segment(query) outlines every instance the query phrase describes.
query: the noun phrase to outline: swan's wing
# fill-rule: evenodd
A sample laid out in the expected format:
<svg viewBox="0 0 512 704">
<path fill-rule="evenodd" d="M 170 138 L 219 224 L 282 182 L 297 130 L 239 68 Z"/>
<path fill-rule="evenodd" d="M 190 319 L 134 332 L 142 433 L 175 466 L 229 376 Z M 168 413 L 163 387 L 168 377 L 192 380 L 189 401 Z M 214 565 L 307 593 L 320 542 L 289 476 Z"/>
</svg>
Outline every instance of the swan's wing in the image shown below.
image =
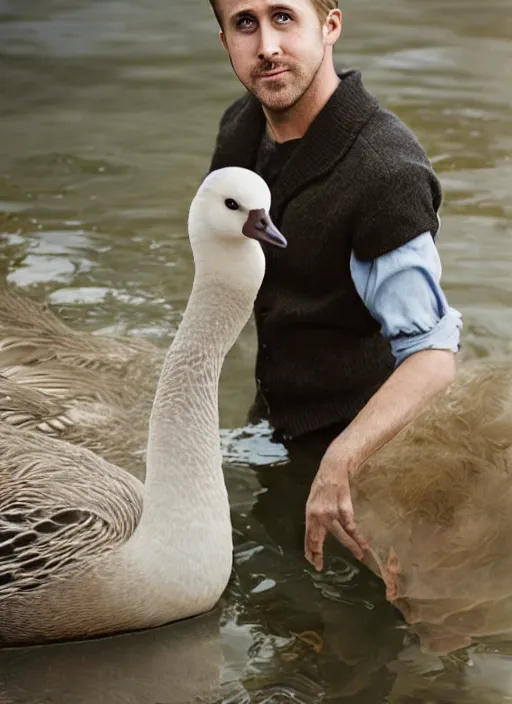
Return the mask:
<svg viewBox="0 0 512 704">
<path fill-rule="evenodd" d="M 87 448 L 112 463 L 133 468 L 139 477 L 143 475 L 144 454 L 147 442 L 147 430 L 152 394 L 141 392 L 138 396 L 126 389 L 118 391 L 116 380 L 110 380 L 99 375 L 94 376 L 89 370 L 72 370 L 65 368 L 61 375 L 58 366 L 54 366 L 48 379 L 37 368 L 24 370 L 23 382 L 8 380 L 0 375 L 0 420 L 14 427 L 37 432 Z M 43 392 L 41 388 L 51 385 L 54 394 Z"/>
<path fill-rule="evenodd" d="M 0 418 L 11 425 L 44 433 L 90 449 L 114 464 L 134 466 L 140 477 L 143 470 L 142 464 L 147 435 L 147 423 L 165 351 L 143 340 L 119 338 L 74 331 L 45 305 L 16 292 L 0 288 Z"/>
<path fill-rule="evenodd" d="M 0 599 L 30 590 L 36 590 L 55 580 L 87 567 L 92 562 L 123 543 L 132 535 L 140 519 L 143 500 L 142 484 L 128 473 L 105 461 L 88 450 L 36 433 L 16 430 L 3 423 L 0 426 Z"/>
<path fill-rule="evenodd" d="M 141 378 L 150 374 L 158 374 L 164 353 L 146 340 L 99 335 L 73 330 L 50 309 L 48 305 L 33 301 L 25 296 L 5 289 L 0 289 L 0 373 L 9 375 L 8 370 L 15 368 L 30 367 L 44 365 L 48 362 L 57 361 L 75 369 L 82 368 L 97 371 L 103 370 L 112 376 L 122 378 L 138 376 L 139 369 Z"/>
<path fill-rule="evenodd" d="M 30 430 L 37 430 L 52 437 L 59 437 L 74 424 L 69 412 L 70 408 L 66 398 L 60 399 L 44 393 L 30 385 L 14 382 L 0 375 L 0 420 L 12 426 Z"/>
<path fill-rule="evenodd" d="M 148 418 L 156 388 L 156 381 L 150 380 L 145 386 L 138 383 L 128 383 L 104 373 L 100 373 L 86 369 L 75 369 L 54 361 L 32 367 L 14 367 L 0 374 L 0 419 L 14 426 L 40 431 L 53 436 L 59 436 L 72 426 L 83 426 L 106 425 L 123 417 L 134 418 L 134 411 Z"/>
</svg>

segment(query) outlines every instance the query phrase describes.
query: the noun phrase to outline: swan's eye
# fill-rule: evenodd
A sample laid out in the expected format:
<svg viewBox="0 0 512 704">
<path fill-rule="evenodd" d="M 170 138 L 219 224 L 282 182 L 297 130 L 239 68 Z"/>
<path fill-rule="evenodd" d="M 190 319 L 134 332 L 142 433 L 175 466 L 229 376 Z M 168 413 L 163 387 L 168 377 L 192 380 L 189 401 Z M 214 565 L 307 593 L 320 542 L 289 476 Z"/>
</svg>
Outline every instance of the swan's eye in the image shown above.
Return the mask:
<svg viewBox="0 0 512 704">
<path fill-rule="evenodd" d="M 233 199 L 229 198 L 225 200 L 225 204 L 228 209 L 233 210 L 238 210 L 240 207 L 238 203 Z"/>
</svg>

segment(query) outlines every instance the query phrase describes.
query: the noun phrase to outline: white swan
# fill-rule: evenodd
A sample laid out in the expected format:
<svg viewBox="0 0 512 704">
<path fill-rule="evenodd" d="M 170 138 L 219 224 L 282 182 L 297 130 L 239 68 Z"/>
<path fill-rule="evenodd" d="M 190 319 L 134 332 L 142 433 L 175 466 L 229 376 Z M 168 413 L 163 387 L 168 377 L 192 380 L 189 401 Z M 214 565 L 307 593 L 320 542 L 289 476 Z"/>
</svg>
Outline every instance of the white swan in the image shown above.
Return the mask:
<svg viewBox="0 0 512 704">
<path fill-rule="evenodd" d="M 150 627 L 208 611 L 219 599 L 229 579 L 232 562 L 232 541 L 228 499 L 222 473 L 218 421 L 218 380 L 224 358 L 248 319 L 264 274 L 264 255 L 257 239 L 285 247 L 286 241 L 269 220 L 270 194 L 265 182 L 252 172 L 235 167 L 215 171 L 205 179 L 191 205 L 188 224 L 196 274 L 184 318 L 164 362 L 150 418 L 145 486 L 127 472 L 85 449 L 42 435 L 2 425 L 0 429 L 0 643 L 31 643 L 74 638 Z"/>
</svg>

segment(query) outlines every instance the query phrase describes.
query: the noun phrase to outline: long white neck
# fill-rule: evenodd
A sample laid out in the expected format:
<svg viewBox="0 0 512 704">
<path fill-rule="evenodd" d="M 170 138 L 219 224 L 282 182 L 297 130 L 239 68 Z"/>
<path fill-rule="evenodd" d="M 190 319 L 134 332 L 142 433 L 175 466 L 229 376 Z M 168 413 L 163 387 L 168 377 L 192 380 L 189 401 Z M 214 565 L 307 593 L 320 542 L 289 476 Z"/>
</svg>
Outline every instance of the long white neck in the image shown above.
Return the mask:
<svg viewBox="0 0 512 704">
<path fill-rule="evenodd" d="M 196 273 L 193 287 L 182 322 L 165 360 L 158 385 L 150 420 L 144 506 L 139 532 L 163 535 L 170 529 L 169 540 L 176 546 L 181 529 L 184 536 L 190 535 L 194 522 L 199 520 L 203 527 L 218 525 L 219 521 L 229 521 L 229 507 L 222 473 L 218 413 L 218 382 L 224 358 L 250 316 L 254 300 L 262 278 L 262 254 L 258 243 L 243 239 L 239 247 L 231 243 L 224 253 L 219 251 L 219 244 L 210 247 L 205 242 L 196 256 Z"/>
</svg>

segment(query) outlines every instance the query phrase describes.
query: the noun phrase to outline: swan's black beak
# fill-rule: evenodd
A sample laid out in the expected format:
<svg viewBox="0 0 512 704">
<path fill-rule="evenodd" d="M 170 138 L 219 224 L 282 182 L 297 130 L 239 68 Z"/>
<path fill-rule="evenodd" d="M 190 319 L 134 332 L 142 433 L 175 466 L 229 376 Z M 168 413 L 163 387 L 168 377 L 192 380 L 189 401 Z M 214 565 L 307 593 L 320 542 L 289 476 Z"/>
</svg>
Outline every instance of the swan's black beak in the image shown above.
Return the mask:
<svg viewBox="0 0 512 704">
<path fill-rule="evenodd" d="M 287 246 L 287 240 L 276 227 L 264 209 L 250 210 L 242 231 L 245 236 L 283 248 Z"/>
</svg>

